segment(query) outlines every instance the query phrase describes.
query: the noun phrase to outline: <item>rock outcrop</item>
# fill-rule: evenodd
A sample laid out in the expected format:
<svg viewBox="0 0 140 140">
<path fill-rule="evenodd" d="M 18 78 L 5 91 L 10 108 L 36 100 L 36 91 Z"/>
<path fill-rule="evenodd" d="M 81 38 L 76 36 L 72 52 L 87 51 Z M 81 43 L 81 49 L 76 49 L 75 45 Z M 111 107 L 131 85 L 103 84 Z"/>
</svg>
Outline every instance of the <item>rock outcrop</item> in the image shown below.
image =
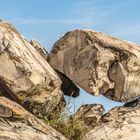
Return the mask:
<svg viewBox="0 0 140 140">
<path fill-rule="evenodd" d="M 108 98 L 118 101 L 127 101 L 123 107 L 116 107 L 107 113 L 103 114 L 104 110 L 103 106 L 95 104 L 81 106 L 77 112 L 70 118 L 69 122 L 77 121 L 83 125 L 88 129 L 92 129 L 88 134 L 84 136 L 83 140 L 129 140 L 139 140 L 140 136 L 140 116 L 139 118 L 140 110 L 140 79 L 140 48 L 135 44 L 126 41 L 122 41 L 116 38 L 91 30 L 75 30 L 67 33 L 59 40 L 55 44 L 49 56 L 47 51 L 43 48 L 39 42 L 32 40 L 29 42 L 21 35 L 16 30 L 10 23 L 0 22 L 0 139 L 5 140 L 62 140 L 66 140 L 66 138 L 58 132 L 46 124 L 43 119 L 47 118 L 50 122 L 54 112 L 59 110 L 59 115 L 61 114 L 61 110 L 66 105 L 62 103 L 64 100 L 63 94 L 75 97 L 79 96 L 79 90 L 78 86 L 90 93 L 94 95 L 104 94 Z M 75 128 L 76 133 L 80 132 Z M 73 129 L 73 126 L 69 129 Z"/>
<path fill-rule="evenodd" d="M 116 107 L 114 108 L 109 112 L 103 116 L 102 117 L 102 123 L 98 126 L 96 127 L 87 134 L 83 139 L 84 140 L 86 139 L 91 140 L 127 140 L 139 140 L 140 138 L 140 115 L 139 117 L 140 111 L 140 104 L 139 104 L 135 107 Z"/>
<path fill-rule="evenodd" d="M 104 107 L 102 105 L 96 104 L 88 104 L 86 105 L 82 105 L 78 110 L 72 117 L 72 119 L 79 119 L 77 120 L 81 121 L 90 128 L 93 128 L 99 124 L 100 124 L 101 120 L 102 120 L 102 116 L 104 111 Z"/>
<path fill-rule="evenodd" d="M 8 23 L 4 22 L 0 23 L 0 82 L 1 94 L 15 101 L 20 104 L 26 108 L 34 114 L 41 117 L 44 116 L 49 115 L 49 114 L 59 103 L 63 97 L 63 94 L 60 88 L 61 88 L 61 81 L 57 74 L 53 69 L 47 62 L 38 52 L 24 37 L 20 35 L 12 25 Z"/>
<path fill-rule="evenodd" d="M 48 61 L 48 55 L 49 55 L 45 48 L 37 41 L 33 39 L 33 40 L 30 41 L 31 45 L 35 48 L 46 61 Z"/>
<path fill-rule="evenodd" d="M 55 130 L 43 122 L 27 111 L 22 107 L 16 103 L 4 97 L 0 97 L 0 139 L 3 140 L 59 140 L 66 140 L 66 138 Z"/>
<path fill-rule="evenodd" d="M 64 94 L 70 96 L 75 97 L 79 96 L 79 91 L 80 91 L 78 87 L 66 76 L 60 72 L 56 70 L 56 72 L 60 78 L 62 82 L 61 87 L 62 90 Z M 31 40 L 30 42 L 33 47 L 34 45 L 34 47 L 47 62 L 48 60 L 48 53 L 44 47 L 37 41 L 35 40 Z"/>
<path fill-rule="evenodd" d="M 118 101 L 127 101 L 131 100 L 135 97 L 140 95 L 140 66 L 140 48 L 135 44 L 126 41 L 122 41 L 118 39 L 99 32 L 96 32 L 92 30 L 75 30 L 67 33 L 55 43 L 49 57 L 49 63 L 57 70 L 64 74 L 75 83 L 82 88 L 88 92 L 94 95 L 98 95 L 101 93 L 111 99 Z"/>
</svg>

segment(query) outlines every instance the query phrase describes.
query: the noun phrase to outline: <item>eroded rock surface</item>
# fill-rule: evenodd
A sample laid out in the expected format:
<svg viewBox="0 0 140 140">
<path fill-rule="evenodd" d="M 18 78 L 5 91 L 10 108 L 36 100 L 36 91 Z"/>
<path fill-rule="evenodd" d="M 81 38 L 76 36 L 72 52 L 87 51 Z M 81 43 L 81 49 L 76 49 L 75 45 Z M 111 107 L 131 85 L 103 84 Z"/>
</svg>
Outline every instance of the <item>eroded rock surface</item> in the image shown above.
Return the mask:
<svg viewBox="0 0 140 140">
<path fill-rule="evenodd" d="M 55 130 L 46 124 L 42 121 L 38 119 L 33 115 L 27 111 L 22 107 L 16 103 L 4 97 L 0 97 L 0 139 L 3 140 L 66 140 L 66 138 Z"/>
<path fill-rule="evenodd" d="M 66 76 L 60 72 L 56 70 L 56 72 L 61 80 L 62 81 L 61 88 L 64 94 L 70 96 L 75 97 L 79 96 L 79 91 L 80 91 L 78 87 Z M 48 60 L 48 53 L 44 47 L 37 41 L 35 40 L 31 40 L 30 42 L 34 47 L 47 62 Z"/>
<path fill-rule="evenodd" d="M 13 100 L 27 108 L 30 111 L 36 115 L 40 116 L 44 116 L 49 114 L 59 103 L 61 100 L 63 96 L 61 89 L 60 91 L 61 84 L 61 80 L 53 69 L 47 62 L 38 52 L 24 37 L 20 35 L 12 25 L 8 23 L 0 22 L 0 82 L 1 94 Z"/>
<path fill-rule="evenodd" d="M 82 105 L 78 110 L 72 117 L 72 119 L 79 119 L 77 120 L 81 121 L 88 126 L 88 127 L 93 128 L 99 124 L 100 124 L 101 119 L 104 111 L 104 107 L 102 105 L 96 104 L 89 104 L 85 105 Z"/>
<path fill-rule="evenodd" d="M 34 40 L 34 39 L 30 41 L 31 45 L 35 48 L 46 61 L 48 61 L 48 55 L 49 55 L 45 48 L 36 40 Z"/>
<path fill-rule="evenodd" d="M 116 107 L 114 108 L 109 112 L 102 117 L 102 124 L 99 124 L 101 125 L 96 127 L 88 133 L 83 139 L 84 140 L 86 139 L 91 140 L 127 140 L 139 140 L 140 138 L 140 104 L 139 104 L 135 107 Z"/>
<path fill-rule="evenodd" d="M 72 80 L 79 86 L 88 92 L 94 95 L 98 95 L 101 93 L 111 99 L 118 101 L 128 101 L 139 95 L 140 95 L 140 66 L 140 47 L 133 43 L 128 42 L 120 40 L 102 33 L 91 30 L 75 30 L 67 33 L 55 43 L 51 52 L 49 59 L 49 63 L 56 69 L 64 74 Z"/>
</svg>

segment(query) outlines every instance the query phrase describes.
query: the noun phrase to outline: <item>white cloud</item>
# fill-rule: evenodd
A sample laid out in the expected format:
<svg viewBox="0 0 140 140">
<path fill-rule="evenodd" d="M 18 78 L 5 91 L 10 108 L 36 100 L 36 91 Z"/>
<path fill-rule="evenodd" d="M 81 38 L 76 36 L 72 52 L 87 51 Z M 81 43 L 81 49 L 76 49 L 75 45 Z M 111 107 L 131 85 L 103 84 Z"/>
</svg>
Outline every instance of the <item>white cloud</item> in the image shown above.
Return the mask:
<svg viewBox="0 0 140 140">
<path fill-rule="evenodd" d="M 92 28 L 94 27 L 96 30 L 96 27 L 100 29 L 101 26 L 101 31 L 107 31 L 112 34 L 116 36 L 120 36 L 120 37 L 128 39 L 132 37 L 138 39 L 137 35 L 138 36 L 140 36 L 140 27 L 139 22 L 136 21 L 132 23 L 125 22 L 125 20 L 122 24 L 118 24 L 118 23 L 114 21 L 112 25 L 110 23 L 114 17 L 115 13 L 117 13 L 120 7 L 125 9 L 125 6 L 130 5 L 131 0 L 123 0 L 118 2 L 114 1 L 111 3 L 105 3 L 105 0 L 100 1 L 98 0 L 81 0 L 81 2 L 75 2 L 71 8 L 69 12 L 70 12 L 70 15 L 68 15 L 68 18 L 48 19 L 32 18 L 25 18 L 19 17 L 12 19 L 10 19 L 10 22 L 14 23 L 16 25 L 30 25 L 28 26 L 36 25 L 34 26 L 39 25 L 39 26 L 47 24 L 51 24 L 55 25 L 60 24 L 66 25 L 69 24 L 73 26 L 74 25 L 78 25 L 79 27 Z M 113 3 L 114 2 L 114 4 L 111 4 Z M 115 17 L 118 18 L 120 17 Z M 107 24 L 107 28 L 106 26 Z"/>
<path fill-rule="evenodd" d="M 135 22 L 131 23 L 127 23 L 121 24 L 114 26 L 114 27 L 111 32 L 111 34 L 112 34 L 120 38 L 134 42 L 138 44 L 140 44 L 140 26 L 139 22 Z"/>
<path fill-rule="evenodd" d="M 83 1 L 76 3 L 75 4 L 72 10 L 73 15 L 75 15 L 81 18 L 90 20 L 91 25 L 94 25 L 95 23 L 98 24 L 102 22 L 104 18 L 110 15 L 111 13 L 112 15 L 112 12 L 107 10 L 105 6 L 100 2 L 97 0 L 92 1 L 90 0 L 86 0 L 88 1 Z"/>
<path fill-rule="evenodd" d="M 103 5 L 96 0 L 93 1 L 89 0 L 85 0 L 87 1 L 83 1 L 76 3 L 75 2 L 72 8 L 71 6 L 69 18 L 52 19 L 48 19 L 30 18 L 29 19 L 25 18 L 19 17 L 11 19 L 8 21 L 12 22 L 17 25 L 26 25 L 24 24 L 33 25 L 52 24 L 70 24 L 83 25 L 89 27 L 87 26 L 91 27 L 90 26 L 99 24 L 104 17 L 109 15 L 111 13 L 105 10 Z"/>
<path fill-rule="evenodd" d="M 91 19 L 87 17 L 88 18 L 76 19 L 36 19 L 38 18 L 34 19 L 30 19 L 20 18 L 9 19 L 9 21 L 16 24 L 17 25 L 24 25 L 26 24 L 31 25 L 35 25 L 50 24 L 60 24 L 58 23 L 63 24 L 74 24 L 81 25 L 85 24 L 86 25 L 90 25 L 92 24 L 92 20 Z"/>
<path fill-rule="evenodd" d="M 118 28 L 117 26 L 115 30 L 117 30 L 113 32 L 117 35 L 119 35 L 129 37 L 136 36 L 140 36 L 140 24 L 132 23 L 125 23 L 127 24 L 122 24 L 118 25 Z"/>
</svg>

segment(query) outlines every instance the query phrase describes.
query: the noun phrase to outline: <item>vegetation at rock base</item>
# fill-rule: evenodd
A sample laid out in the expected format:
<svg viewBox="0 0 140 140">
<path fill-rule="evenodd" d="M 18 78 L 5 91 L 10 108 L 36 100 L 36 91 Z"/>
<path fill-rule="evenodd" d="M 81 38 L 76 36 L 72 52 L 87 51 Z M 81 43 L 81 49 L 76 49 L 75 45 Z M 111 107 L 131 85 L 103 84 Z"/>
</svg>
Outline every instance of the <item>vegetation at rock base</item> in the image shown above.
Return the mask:
<svg viewBox="0 0 140 140">
<path fill-rule="evenodd" d="M 50 126 L 51 126 L 62 134 L 67 138 L 70 140 L 81 140 L 84 135 L 89 131 L 89 129 L 82 121 L 75 119 L 73 119 L 69 117 L 70 111 L 70 107 L 67 107 L 66 105 L 65 110 L 62 114 L 59 109 L 58 107 L 49 117 L 44 117 L 44 121 Z"/>
</svg>

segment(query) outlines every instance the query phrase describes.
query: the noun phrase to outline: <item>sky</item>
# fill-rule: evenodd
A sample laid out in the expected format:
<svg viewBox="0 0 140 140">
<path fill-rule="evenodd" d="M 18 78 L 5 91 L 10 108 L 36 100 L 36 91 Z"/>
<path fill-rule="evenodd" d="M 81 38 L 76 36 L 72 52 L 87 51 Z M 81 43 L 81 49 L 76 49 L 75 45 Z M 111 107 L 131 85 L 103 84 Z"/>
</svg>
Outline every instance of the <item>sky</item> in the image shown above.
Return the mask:
<svg viewBox="0 0 140 140">
<path fill-rule="evenodd" d="M 65 33 L 71 30 L 78 29 L 92 29 L 100 32 L 104 32 L 113 36 L 117 37 L 121 39 L 128 40 L 140 44 L 140 7 L 139 9 L 140 4 L 140 0 L 0 0 L 0 18 L 7 21 L 13 23 L 20 33 L 24 35 L 28 40 L 36 39 L 46 48 L 49 53 L 54 43 Z M 84 91 L 81 91 L 83 94 L 77 99 L 82 101 L 76 106 L 80 106 L 80 104 L 88 103 L 89 100 L 91 100 L 91 95 L 87 95 Z M 100 96 L 98 100 L 96 97 L 89 103 L 96 101 L 107 102 L 109 101 Z M 112 105 L 110 102 L 110 106 Z M 86 100 L 85 99 L 86 96 Z"/>
</svg>

